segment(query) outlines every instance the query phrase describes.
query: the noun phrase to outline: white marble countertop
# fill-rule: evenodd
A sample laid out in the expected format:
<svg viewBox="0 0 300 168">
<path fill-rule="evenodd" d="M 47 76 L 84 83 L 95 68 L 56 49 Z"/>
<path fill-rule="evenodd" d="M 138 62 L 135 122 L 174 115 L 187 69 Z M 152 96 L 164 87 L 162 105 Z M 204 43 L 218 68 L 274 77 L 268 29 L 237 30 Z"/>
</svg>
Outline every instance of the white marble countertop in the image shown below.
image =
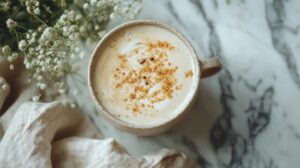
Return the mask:
<svg viewBox="0 0 300 168">
<path fill-rule="evenodd" d="M 157 0 L 145 1 L 143 10 L 139 18 L 156 19 L 168 23 L 186 35 L 191 41 L 200 57 L 218 57 L 224 62 L 224 68 L 218 75 L 201 81 L 198 99 L 189 116 L 175 128 L 163 135 L 148 137 L 140 137 L 119 131 L 103 120 L 93 105 L 86 85 L 79 86 L 80 94 L 74 97 L 79 105 L 89 116 L 106 137 L 112 137 L 125 146 L 131 154 L 136 155 L 144 154 L 155 151 L 161 148 L 174 148 L 185 152 L 190 155 L 201 165 L 205 168 L 278 168 L 288 167 L 293 168 L 300 168 L 300 34 L 300 0 L 267 0 L 263 1 L 243 0 Z M 88 58 L 83 61 L 82 73 L 86 78 Z M 90 55 L 94 46 L 86 47 Z M 119 25 L 119 22 L 112 25 Z"/>
</svg>

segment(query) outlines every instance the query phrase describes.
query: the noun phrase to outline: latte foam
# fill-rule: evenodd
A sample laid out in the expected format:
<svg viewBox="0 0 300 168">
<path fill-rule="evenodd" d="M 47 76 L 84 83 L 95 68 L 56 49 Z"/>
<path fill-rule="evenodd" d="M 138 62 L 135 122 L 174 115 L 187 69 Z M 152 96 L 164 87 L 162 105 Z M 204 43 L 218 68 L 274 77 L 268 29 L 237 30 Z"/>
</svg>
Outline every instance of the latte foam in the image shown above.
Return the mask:
<svg viewBox="0 0 300 168">
<path fill-rule="evenodd" d="M 94 72 L 92 76 L 92 81 L 96 96 L 107 111 L 116 117 L 128 123 L 139 125 L 155 125 L 175 116 L 182 110 L 191 97 L 191 91 L 194 85 L 194 79 L 198 75 L 194 73 L 195 69 L 190 51 L 183 41 L 173 33 L 163 28 L 152 25 L 135 25 L 123 29 L 116 32 L 106 40 L 98 50 L 94 65 Z"/>
</svg>

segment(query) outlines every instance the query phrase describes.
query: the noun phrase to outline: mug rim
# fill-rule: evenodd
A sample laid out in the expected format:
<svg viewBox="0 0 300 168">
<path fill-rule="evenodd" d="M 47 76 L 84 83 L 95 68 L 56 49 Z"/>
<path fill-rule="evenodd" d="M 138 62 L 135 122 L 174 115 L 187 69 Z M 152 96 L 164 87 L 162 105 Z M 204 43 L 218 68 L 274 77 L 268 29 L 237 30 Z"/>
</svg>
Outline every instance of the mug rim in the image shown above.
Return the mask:
<svg viewBox="0 0 300 168">
<path fill-rule="evenodd" d="M 88 67 L 88 85 L 90 93 L 95 104 L 99 111 L 110 123 L 119 128 L 124 129 L 129 132 L 136 133 L 131 129 L 138 130 L 144 130 L 142 131 L 149 130 L 159 128 L 168 125 L 182 117 L 192 103 L 196 96 L 199 85 L 200 78 L 201 74 L 199 60 L 195 50 L 191 43 L 187 38 L 187 37 L 174 28 L 167 24 L 160 21 L 154 20 L 142 19 L 134 20 L 123 23 L 117 26 L 104 35 L 104 36 L 98 43 L 92 53 L 91 56 Z M 127 122 L 118 118 L 111 113 L 101 102 L 97 97 L 95 93 L 96 92 L 94 87 L 93 80 L 93 75 L 95 72 L 94 66 L 98 51 L 104 43 L 107 40 L 115 33 L 123 29 L 125 29 L 131 26 L 135 26 L 138 25 L 150 25 L 159 27 L 164 29 L 170 32 L 178 37 L 186 46 L 191 54 L 192 62 L 195 72 L 195 77 L 192 82 L 196 83 L 192 85 L 192 90 L 190 90 L 191 93 L 187 95 L 188 100 L 180 110 L 174 115 L 163 121 L 150 125 L 140 125 L 132 123 Z"/>
</svg>

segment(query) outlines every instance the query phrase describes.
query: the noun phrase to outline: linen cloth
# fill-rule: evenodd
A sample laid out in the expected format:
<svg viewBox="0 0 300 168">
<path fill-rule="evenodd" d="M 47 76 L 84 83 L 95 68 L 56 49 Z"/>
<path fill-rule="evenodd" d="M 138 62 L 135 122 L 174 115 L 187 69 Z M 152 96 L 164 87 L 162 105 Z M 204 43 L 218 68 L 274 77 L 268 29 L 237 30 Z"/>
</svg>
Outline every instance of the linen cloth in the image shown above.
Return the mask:
<svg viewBox="0 0 300 168">
<path fill-rule="evenodd" d="M 73 108 L 67 100 L 63 99 L 48 103 L 34 102 L 28 101 L 36 90 L 29 85 L 23 84 L 17 86 L 22 89 L 17 89 L 8 82 L 6 90 L 0 89 L 0 168 L 16 168 L 20 167 L 25 168 L 97 168 L 111 168 L 115 167 L 120 168 L 141 168 L 172 167 L 181 168 L 198 167 L 195 162 L 184 153 L 170 149 L 162 149 L 156 153 L 138 157 L 134 157 L 129 154 L 126 149 L 112 138 L 103 138 L 100 133 L 92 123 L 79 109 Z M 0 62 L 0 75 L 8 78 L 13 73 L 1 70 L 1 63 Z"/>
</svg>

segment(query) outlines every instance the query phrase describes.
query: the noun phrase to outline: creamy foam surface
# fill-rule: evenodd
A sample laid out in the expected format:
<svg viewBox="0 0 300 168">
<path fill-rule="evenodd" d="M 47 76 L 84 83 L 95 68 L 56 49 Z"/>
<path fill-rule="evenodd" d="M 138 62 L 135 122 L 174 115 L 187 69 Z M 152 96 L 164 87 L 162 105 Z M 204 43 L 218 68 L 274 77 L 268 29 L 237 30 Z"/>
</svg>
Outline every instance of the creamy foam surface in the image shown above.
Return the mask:
<svg viewBox="0 0 300 168">
<path fill-rule="evenodd" d="M 190 99 L 192 95 L 191 91 L 195 84 L 193 81 L 197 76 L 190 51 L 186 45 L 174 34 L 166 29 L 151 25 L 136 25 L 120 30 L 106 40 L 98 51 L 94 64 L 94 69 L 92 81 L 97 98 L 108 112 L 125 122 L 143 126 L 159 124 L 178 114 Z"/>
</svg>

